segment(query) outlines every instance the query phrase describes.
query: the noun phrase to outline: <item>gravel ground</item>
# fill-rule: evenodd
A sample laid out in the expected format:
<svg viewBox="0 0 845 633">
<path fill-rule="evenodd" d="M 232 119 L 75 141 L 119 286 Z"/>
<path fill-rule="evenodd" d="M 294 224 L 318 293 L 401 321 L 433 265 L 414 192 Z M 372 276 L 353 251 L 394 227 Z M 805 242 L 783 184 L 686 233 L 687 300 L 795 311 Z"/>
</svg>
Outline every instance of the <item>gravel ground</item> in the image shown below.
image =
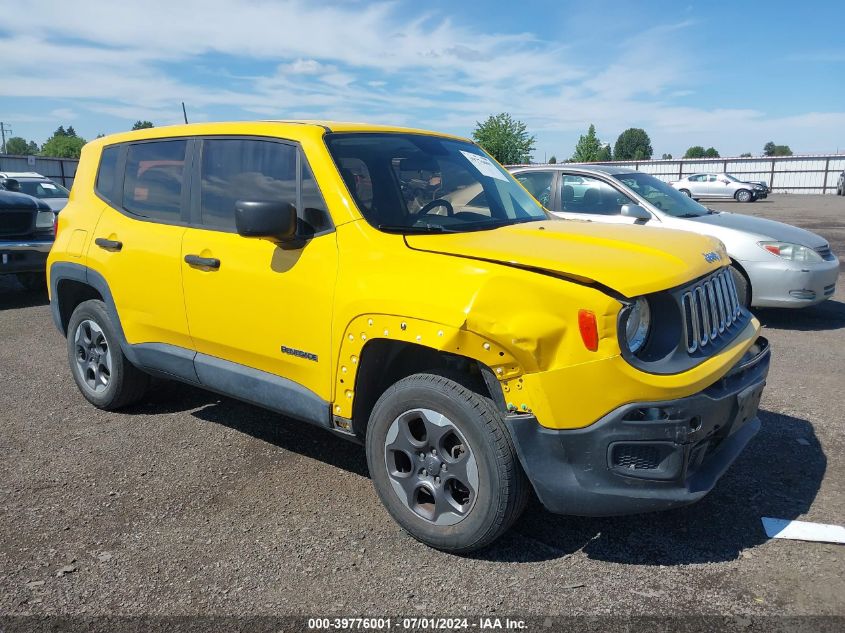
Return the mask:
<svg viewBox="0 0 845 633">
<path fill-rule="evenodd" d="M 491 549 L 467 559 L 439 553 L 412 540 L 393 523 L 373 492 L 360 447 L 262 410 L 175 383 L 160 382 L 145 403 L 119 414 L 95 410 L 79 395 L 68 371 L 64 340 L 53 327 L 44 294 L 24 292 L 10 277 L 0 282 L 0 614 L 132 615 L 229 614 L 234 615 L 329 614 L 522 615 L 593 614 L 845 615 L 845 549 L 835 545 L 767 539 L 760 524 L 761 515 L 842 524 L 845 520 L 845 464 L 843 434 L 845 284 L 841 276 L 835 299 L 805 311 L 761 311 L 759 315 L 775 353 L 761 407 L 763 430 L 709 496 L 692 507 L 653 515 L 606 519 L 552 516 L 534 502 L 512 531 Z M 832 196 L 777 196 L 754 204 L 716 204 L 711 206 L 784 220 L 813 229 L 829 239 L 835 251 L 845 255 L 845 199 Z"/>
</svg>

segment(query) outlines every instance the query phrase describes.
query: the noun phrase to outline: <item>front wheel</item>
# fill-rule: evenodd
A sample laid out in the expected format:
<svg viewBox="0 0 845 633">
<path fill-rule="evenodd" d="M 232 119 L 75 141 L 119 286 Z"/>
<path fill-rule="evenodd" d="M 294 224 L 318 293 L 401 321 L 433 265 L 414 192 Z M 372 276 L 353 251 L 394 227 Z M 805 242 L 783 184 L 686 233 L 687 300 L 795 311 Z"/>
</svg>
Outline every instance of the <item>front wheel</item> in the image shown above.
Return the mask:
<svg viewBox="0 0 845 633">
<path fill-rule="evenodd" d="M 688 197 L 691 197 L 691 192 L 687 189 L 680 189 L 679 191 Z"/>
<path fill-rule="evenodd" d="M 134 403 L 142 398 L 149 386 L 149 376 L 131 364 L 121 350 L 116 331 L 101 300 L 89 300 L 80 304 L 71 315 L 67 331 L 67 351 L 72 374 L 81 394 L 96 407 L 106 410 L 116 410 Z"/>
<path fill-rule="evenodd" d="M 730 268 L 737 291 L 738 300 L 741 305 L 746 308 L 750 308 L 751 296 L 751 290 L 749 282 L 744 273 L 732 264 Z"/>
<path fill-rule="evenodd" d="M 753 201 L 753 195 L 751 191 L 743 189 L 740 190 L 735 193 L 735 199 L 740 202 L 745 203 Z"/>
<path fill-rule="evenodd" d="M 437 549 L 455 553 L 466 553 L 486 547 L 504 533 L 521 514 L 529 493 L 529 483 L 520 465 L 510 436 L 497 409 L 489 398 L 455 380 L 441 375 L 422 373 L 403 378 L 384 393 L 374 407 L 367 430 L 366 449 L 369 471 L 379 497 L 394 520 L 416 539 Z"/>
</svg>

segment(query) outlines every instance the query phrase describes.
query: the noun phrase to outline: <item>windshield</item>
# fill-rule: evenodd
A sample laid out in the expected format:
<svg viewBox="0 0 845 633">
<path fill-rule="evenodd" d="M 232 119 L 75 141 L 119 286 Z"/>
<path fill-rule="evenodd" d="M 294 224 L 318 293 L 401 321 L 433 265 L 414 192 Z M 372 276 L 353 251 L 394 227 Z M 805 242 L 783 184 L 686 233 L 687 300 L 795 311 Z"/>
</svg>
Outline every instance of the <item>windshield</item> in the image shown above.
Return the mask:
<svg viewBox="0 0 845 633">
<path fill-rule="evenodd" d="M 697 217 L 709 214 L 708 209 L 681 192 L 653 176 L 641 172 L 613 174 L 613 177 L 623 183 L 661 211 L 675 217 Z"/>
<path fill-rule="evenodd" d="M 456 232 L 487 229 L 515 223 L 550 219 L 542 207 L 513 178 L 510 173 L 501 168 L 479 148 L 471 143 L 419 134 L 369 133 L 327 134 L 326 143 L 342 177 L 365 219 L 374 226 L 385 231 L 408 232 Z"/>
<path fill-rule="evenodd" d="M 69 194 L 68 190 L 61 186 L 50 181 L 19 180 L 20 187 L 20 191 L 25 194 L 40 198 L 67 198 Z"/>
</svg>

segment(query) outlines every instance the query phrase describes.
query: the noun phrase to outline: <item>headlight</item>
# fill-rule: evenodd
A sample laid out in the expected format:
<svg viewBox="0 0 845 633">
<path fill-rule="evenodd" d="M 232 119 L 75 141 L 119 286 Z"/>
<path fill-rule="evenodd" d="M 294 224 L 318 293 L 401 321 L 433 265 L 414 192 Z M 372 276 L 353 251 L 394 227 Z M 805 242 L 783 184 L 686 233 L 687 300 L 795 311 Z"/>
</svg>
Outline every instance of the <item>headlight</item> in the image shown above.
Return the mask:
<svg viewBox="0 0 845 633">
<path fill-rule="evenodd" d="M 802 263 L 817 263 L 823 261 L 822 257 L 815 251 L 807 247 L 800 245 L 790 243 L 771 241 L 757 243 L 767 251 L 775 255 L 790 261 Z"/>
<path fill-rule="evenodd" d="M 625 324 L 625 330 L 626 342 L 630 351 L 634 353 L 638 352 L 644 345 L 647 339 L 650 327 L 651 316 L 648 302 L 643 298 L 638 298 L 629 310 Z"/>
</svg>

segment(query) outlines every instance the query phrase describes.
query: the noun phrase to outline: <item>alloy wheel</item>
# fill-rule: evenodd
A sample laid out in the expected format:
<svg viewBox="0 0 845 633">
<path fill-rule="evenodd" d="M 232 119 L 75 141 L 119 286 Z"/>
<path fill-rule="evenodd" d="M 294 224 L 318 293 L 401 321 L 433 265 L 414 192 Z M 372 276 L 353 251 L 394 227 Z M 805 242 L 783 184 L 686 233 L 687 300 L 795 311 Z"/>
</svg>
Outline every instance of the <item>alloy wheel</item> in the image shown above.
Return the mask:
<svg viewBox="0 0 845 633">
<path fill-rule="evenodd" d="M 84 383 L 90 390 L 96 393 L 104 391 L 108 386 L 111 378 L 113 363 L 110 347 L 103 331 L 98 324 L 89 318 L 80 322 L 76 330 L 74 338 L 74 345 L 76 368 Z"/>
<path fill-rule="evenodd" d="M 454 525 L 466 517 L 473 508 L 477 495 L 479 480 L 478 466 L 471 447 L 461 432 L 451 420 L 442 414 L 429 409 L 412 409 L 401 414 L 392 423 L 386 435 L 384 446 L 385 462 L 391 485 L 402 503 L 418 516 L 437 525 Z"/>
</svg>

